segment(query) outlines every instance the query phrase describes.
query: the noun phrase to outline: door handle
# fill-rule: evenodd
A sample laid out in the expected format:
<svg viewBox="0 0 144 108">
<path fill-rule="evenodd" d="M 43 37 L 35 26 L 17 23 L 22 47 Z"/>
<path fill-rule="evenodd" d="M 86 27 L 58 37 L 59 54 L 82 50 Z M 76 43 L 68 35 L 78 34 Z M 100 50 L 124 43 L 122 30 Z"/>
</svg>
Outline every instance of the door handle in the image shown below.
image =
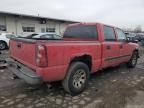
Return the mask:
<svg viewBox="0 0 144 108">
<path fill-rule="evenodd" d="M 17 43 L 17 48 L 21 48 L 21 43 Z"/>
<path fill-rule="evenodd" d="M 111 48 L 110 44 L 109 46 L 108 44 L 106 47 L 107 50 L 110 50 Z"/>
<path fill-rule="evenodd" d="M 123 47 L 123 45 L 120 45 L 119 48 L 122 49 Z"/>
</svg>

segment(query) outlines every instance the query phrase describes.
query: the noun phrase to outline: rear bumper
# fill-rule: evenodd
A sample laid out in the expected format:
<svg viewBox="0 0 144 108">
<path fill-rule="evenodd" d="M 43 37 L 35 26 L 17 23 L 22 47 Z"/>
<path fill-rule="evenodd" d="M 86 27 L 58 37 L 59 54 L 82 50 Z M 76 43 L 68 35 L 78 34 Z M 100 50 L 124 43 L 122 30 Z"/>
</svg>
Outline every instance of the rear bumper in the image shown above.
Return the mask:
<svg viewBox="0 0 144 108">
<path fill-rule="evenodd" d="M 40 76 L 35 72 L 29 68 L 16 61 L 15 61 L 12 59 L 7 59 L 8 67 L 8 68 L 10 71 L 11 72 L 21 79 L 23 79 L 26 83 L 34 85 L 39 84 L 41 84 L 43 82 Z"/>
</svg>

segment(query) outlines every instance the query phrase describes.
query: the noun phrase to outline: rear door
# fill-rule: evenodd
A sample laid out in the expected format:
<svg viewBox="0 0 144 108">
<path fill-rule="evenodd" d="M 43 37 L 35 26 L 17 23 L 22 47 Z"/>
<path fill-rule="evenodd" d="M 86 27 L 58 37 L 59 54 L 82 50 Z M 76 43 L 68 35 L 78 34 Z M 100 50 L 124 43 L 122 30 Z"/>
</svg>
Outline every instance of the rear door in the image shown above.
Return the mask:
<svg viewBox="0 0 144 108">
<path fill-rule="evenodd" d="M 107 26 L 103 26 L 103 35 L 102 50 L 103 54 L 102 59 L 102 66 L 103 68 L 111 66 L 116 65 L 117 61 L 117 57 L 119 56 L 119 45 L 116 38 L 115 32 L 113 27 Z"/>
</svg>

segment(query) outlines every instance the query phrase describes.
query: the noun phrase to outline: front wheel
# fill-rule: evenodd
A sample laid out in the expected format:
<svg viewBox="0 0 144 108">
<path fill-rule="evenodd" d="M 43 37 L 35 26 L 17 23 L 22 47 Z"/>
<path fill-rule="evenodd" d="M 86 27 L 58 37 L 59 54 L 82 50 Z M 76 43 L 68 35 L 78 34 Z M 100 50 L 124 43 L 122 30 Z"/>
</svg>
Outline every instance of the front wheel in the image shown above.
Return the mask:
<svg viewBox="0 0 144 108">
<path fill-rule="evenodd" d="M 130 68 L 134 68 L 136 66 L 138 58 L 138 52 L 136 51 L 134 51 L 131 58 L 127 64 L 127 67 Z"/>
<path fill-rule="evenodd" d="M 7 44 L 5 42 L 1 41 L 0 42 L 0 50 L 5 50 L 7 48 Z"/>
<path fill-rule="evenodd" d="M 88 86 L 89 76 L 89 69 L 87 65 L 85 63 L 81 62 L 73 62 L 70 66 L 67 74 L 65 78 L 62 83 L 65 90 L 66 91 L 72 95 L 76 95 L 80 93 Z"/>
</svg>

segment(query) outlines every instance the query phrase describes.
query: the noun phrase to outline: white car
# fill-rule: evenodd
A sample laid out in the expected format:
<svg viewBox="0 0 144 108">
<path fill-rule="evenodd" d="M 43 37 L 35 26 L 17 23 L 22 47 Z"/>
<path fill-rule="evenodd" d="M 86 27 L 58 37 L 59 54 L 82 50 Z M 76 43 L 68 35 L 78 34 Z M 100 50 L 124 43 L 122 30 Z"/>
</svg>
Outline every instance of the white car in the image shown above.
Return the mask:
<svg viewBox="0 0 144 108">
<path fill-rule="evenodd" d="M 54 39 L 62 39 L 62 36 L 58 35 L 54 33 L 36 33 L 26 36 L 26 38 L 33 39 L 51 39 L 49 40 Z"/>
<path fill-rule="evenodd" d="M 0 36 L 0 50 L 4 50 L 8 48 L 9 47 L 9 43 L 10 37 L 14 37 L 16 36 L 10 33 L 1 33 Z"/>
</svg>

